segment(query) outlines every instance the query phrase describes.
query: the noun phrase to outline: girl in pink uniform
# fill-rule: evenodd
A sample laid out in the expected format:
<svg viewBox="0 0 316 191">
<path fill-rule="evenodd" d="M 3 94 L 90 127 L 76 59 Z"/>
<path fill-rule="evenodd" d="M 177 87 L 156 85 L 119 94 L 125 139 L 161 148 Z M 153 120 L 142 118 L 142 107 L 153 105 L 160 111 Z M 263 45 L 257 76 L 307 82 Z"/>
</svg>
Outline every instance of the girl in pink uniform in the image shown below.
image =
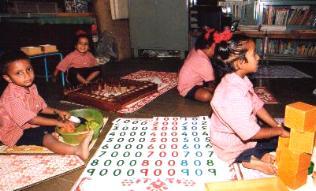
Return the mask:
<svg viewBox="0 0 316 191">
<path fill-rule="evenodd" d="M 211 141 L 218 156 L 229 163 L 237 162 L 242 164 L 245 168 L 255 169 L 267 174 L 275 174 L 276 170 L 273 165 L 274 157 L 268 153 L 275 150 L 277 145 L 277 136 L 288 137 L 289 133 L 279 124 L 274 120 L 263 106 L 263 102 L 258 97 L 254 91 L 253 86 L 246 74 L 257 72 L 259 57 L 255 50 L 255 45 L 254 41 L 244 36 L 235 35 L 229 42 L 223 41 L 216 46 L 214 55 L 215 61 L 214 66 L 219 69 L 218 74 L 222 76 L 221 82 L 216 88 L 211 104 L 213 111 L 211 118 Z M 267 126 L 266 128 L 258 126 L 257 118 L 261 119 Z"/>
<path fill-rule="evenodd" d="M 226 38 L 220 40 L 229 40 L 232 35 L 229 29 L 228 29 L 221 33 L 216 32 L 214 29 L 206 28 L 204 32 L 197 40 L 194 48 L 190 51 L 181 68 L 178 77 L 178 84 L 177 88 L 180 95 L 186 98 L 203 102 L 208 102 L 211 100 L 215 85 L 214 82 L 215 76 L 212 65 L 210 59 L 213 56 L 214 52 L 215 45 L 221 41 L 215 41 L 214 36 L 219 35 Z"/>
<path fill-rule="evenodd" d="M 66 120 L 71 116 L 68 112 L 49 107 L 38 93 L 36 86 L 33 82 L 35 77 L 33 69 L 27 56 L 22 51 L 15 51 L 4 54 L 1 58 L 1 70 L 3 78 L 9 83 L 0 98 L 0 141 L 6 145 L 10 146 L 19 145 L 33 145 L 44 146 L 46 147 L 55 153 L 62 154 L 68 154 L 77 155 L 82 159 L 87 159 L 89 155 L 89 143 L 92 138 L 93 132 L 90 132 L 88 136 L 84 139 L 80 145 L 76 146 L 69 145 L 59 141 L 57 133 L 54 133 L 55 126 L 66 128 L 73 125 L 72 123 Z M 63 121 L 45 117 L 40 114 L 60 115 L 59 116 Z"/>
<path fill-rule="evenodd" d="M 101 70 L 99 66 L 97 66 L 97 62 L 96 59 L 89 50 L 89 40 L 87 35 L 85 34 L 79 34 L 76 39 L 75 50 L 67 55 L 57 66 L 54 72 L 55 79 L 60 71 L 65 72 L 67 71 L 67 81 L 70 85 L 87 84 L 94 80 L 99 75 Z"/>
</svg>

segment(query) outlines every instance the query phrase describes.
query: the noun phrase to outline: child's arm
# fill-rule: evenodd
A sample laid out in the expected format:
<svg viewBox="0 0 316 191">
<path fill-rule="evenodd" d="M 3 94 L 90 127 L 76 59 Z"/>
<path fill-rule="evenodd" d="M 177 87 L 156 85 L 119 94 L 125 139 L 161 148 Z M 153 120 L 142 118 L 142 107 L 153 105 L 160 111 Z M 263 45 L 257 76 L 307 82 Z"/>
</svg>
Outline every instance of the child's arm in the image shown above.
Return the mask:
<svg viewBox="0 0 316 191">
<path fill-rule="evenodd" d="M 53 126 L 64 127 L 68 126 L 71 122 L 65 122 L 59 121 L 55 119 L 52 119 L 39 116 L 37 116 L 33 118 L 29 121 L 30 124 L 44 126 Z"/>
<path fill-rule="evenodd" d="M 56 78 L 58 76 L 59 72 L 60 71 L 56 68 L 54 71 L 53 76 Z"/>
<path fill-rule="evenodd" d="M 285 137 L 289 137 L 289 132 L 288 132 L 281 126 L 276 126 L 278 127 L 266 128 L 261 128 L 251 139 L 251 140 L 264 139 L 273 137 L 278 136 Z"/>
<path fill-rule="evenodd" d="M 54 108 L 48 107 L 47 107 L 43 109 L 42 108 L 41 113 L 45 114 L 49 114 L 53 115 L 55 114 L 59 116 L 62 120 L 65 120 L 70 118 L 70 113 L 66 111 L 60 110 Z"/>
<path fill-rule="evenodd" d="M 258 133 L 254 136 L 253 135 L 252 139 L 261 139 L 268 138 L 276 136 L 287 137 L 289 137 L 289 132 L 286 131 L 281 124 L 278 124 L 276 120 L 268 113 L 266 109 L 262 107 L 262 108 L 257 111 L 257 116 L 271 127 L 269 128 L 261 128 Z"/>
<path fill-rule="evenodd" d="M 278 126 L 278 122 L 272 117 L 264 107 L 263 107 L 257 111 L 256 115 L 263 121 L 271 127 L 275 127 Z"/>
</svg>

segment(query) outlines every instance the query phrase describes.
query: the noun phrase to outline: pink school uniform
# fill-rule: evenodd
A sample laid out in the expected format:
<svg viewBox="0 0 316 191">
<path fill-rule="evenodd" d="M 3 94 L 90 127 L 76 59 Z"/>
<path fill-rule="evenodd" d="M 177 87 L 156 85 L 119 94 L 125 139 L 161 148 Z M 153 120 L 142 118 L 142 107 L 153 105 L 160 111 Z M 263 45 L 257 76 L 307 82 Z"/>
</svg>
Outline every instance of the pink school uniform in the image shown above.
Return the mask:
<svg viewBox="0 0 316 191">
<path fill-rule="evenodd" d="M 211 141 L 219 158 L 230 163 L 234 162 L 240 153 L 247 149 L 255 147 L 257 142 L 253 141 L 245 142 L 252 137 L 260 130 L 260 126 L 257 124 L 256 117 L 256 112 L 263 107 L 263 103 L 254 92 L 253 86 L 248 77 L 241 78 L 236 73 L 231 73 L 224 76 L 215 91 L 211 104 L 213 111 L 211 118 Z"/>
<path fill-rule="evenodd" d="M 68 70 L 70 68 L 83 68 L 92 67 L 97 65 L 97 61 L 95 57 L 93 56 L 91 52 L 86 52 L 88 53 L 83 54 L 76 50 L 74 50 L 74 51 L 70 53 L 58 64 L 56 68 L 61 71 L 64 72 Z"/>
<path fill-rule="evenodd" d="M 1 96 L 0 101 L 0 141 L 6 145 L 11 146 L 15 145 L 20 138 L 23 134 L 23 130 L 28 128 L 37 127 L 36 125 L 32 125 L 27 122 L 36 116 L 37 116 L 38 112 L 47 106 L 46 102 L 43 99 L 38 93 L 37 89 L 35 85 L 33 85 L 27 89 L 23 87 L 18 86 L 10 82 Z"/>
<path fill-rule="evenodd" d="M 178 80 L 178 84 L 177 88 L 181 96 L 186 96 L 186 95 L 194 86 L 199 85 L 203 85 L 203 82 L 213 81 L 215 78 L 213 68 L 209 59 L 207 55 L 201 50 L 200 49 L 196 50 L 193 48 L 189 53 L 179 73 Z"/>
</svg>

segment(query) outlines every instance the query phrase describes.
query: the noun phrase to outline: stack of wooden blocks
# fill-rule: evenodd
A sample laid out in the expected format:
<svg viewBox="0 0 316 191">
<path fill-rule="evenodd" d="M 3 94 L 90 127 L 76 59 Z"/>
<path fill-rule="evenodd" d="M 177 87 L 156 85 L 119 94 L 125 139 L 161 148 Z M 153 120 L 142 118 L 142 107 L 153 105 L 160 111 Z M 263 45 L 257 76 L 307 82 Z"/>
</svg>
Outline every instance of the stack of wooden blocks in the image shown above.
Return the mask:
<svg viewBox="0 0 316 191">
<path fill-rule="evenodd" d="M 289 138 L 284 138 L 280 137 L 278 143 L 278 147 L 276 153 L 277 154 L 276 158 L 278 169 L 278 175 L 285 184 L 290 188 L 295 189 L 305 184 L 307 179 L 308 171 L 311 161 L 311 157 L 313 150 L 315 142 L 316 120 L 316 108 L 315 106 L 300 102 L 297 102 L 292 104 L 287 105 L 285 111 L 285 117 L 284 121 L 285 125 L 291 129 Z"/>
</svg>

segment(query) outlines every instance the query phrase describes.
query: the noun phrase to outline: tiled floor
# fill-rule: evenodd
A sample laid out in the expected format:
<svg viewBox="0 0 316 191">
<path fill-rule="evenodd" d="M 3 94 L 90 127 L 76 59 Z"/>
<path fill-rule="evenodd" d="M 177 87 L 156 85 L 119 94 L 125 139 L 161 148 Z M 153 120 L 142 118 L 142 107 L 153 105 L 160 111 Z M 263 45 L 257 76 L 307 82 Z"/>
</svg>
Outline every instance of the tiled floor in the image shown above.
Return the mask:
<svg viewBox="0 0 316 191">
<path fill-rule="evenodd" d="M 300 101 L 316 105 L 316 96 L 311 93 L 316 87 L 316 63 L 300 63 L 298 64 L 290 64 L 308 74 L 313 76 L 313 79 L 303 78 L 305 79 L 258 79 L 254 81 L 254 85 L 261 84 L 267 86 L 280 103 L 275 105 L 266 105 L 266 107 L 274 117 L 283 117 L 284 113 L 284 106 L 289 103 Z M 111 121 L 117 117 L 141 117 L 164 116 L 188 116 L 209 115 L 209 103 L 201 103 L 184 99 L 179 96 L 175 87 L 138 111 L 130 114 L 117 115 L 116 113 L 104 111 L 104 114 L 109 117 L 109 121 L 101 135 L 90 156 L 91 157 L 111 126 Z M 141 69 L 163 71 L 177 72 L 181 66 L 182 61 L 175 59 L 137 59 L 121 62 L 123 63 L 113 63 L 105 65 L 104 70 L 105 77 L 110 78 L 116 76 L 121 76 Z M 84 167 L 61 176 L 56 177 L 25 189 L 29 191 L 62 191 L 70 190 L 73 184 L 80 175 Z M 38 80 L 39 91 L 51 106 L 58 107 L 64 109 L 71 109 L 78 108 L 75 106 L 72 107 L 61 104 L 57 101 L 61 98 L 61 89 L 60 85 L 55 85 L 51 83 L 45 83 L 42 79 Z"/>
</svg>

